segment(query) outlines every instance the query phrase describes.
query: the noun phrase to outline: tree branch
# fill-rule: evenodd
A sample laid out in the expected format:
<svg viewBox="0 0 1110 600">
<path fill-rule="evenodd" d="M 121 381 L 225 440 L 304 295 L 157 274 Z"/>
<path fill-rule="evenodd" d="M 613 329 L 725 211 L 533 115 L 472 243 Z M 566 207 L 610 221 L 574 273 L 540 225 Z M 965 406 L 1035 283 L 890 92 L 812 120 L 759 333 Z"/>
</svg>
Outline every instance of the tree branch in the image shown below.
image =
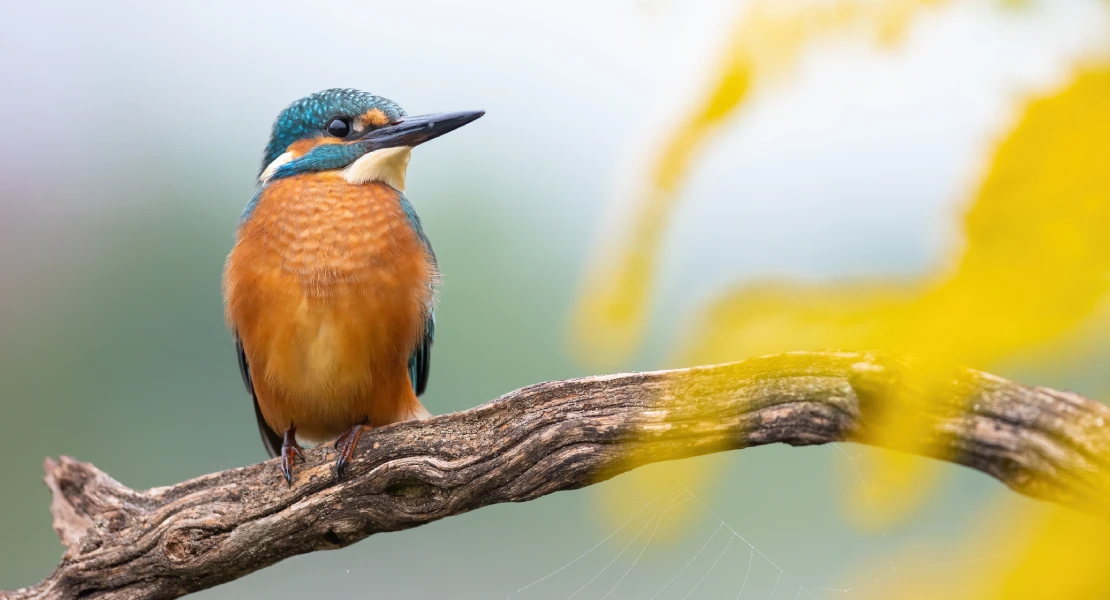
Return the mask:
<svg viewBox="0 0 1110 600">
<path fill-rule="evenodd" d="M 66 548 L 61 563 L 46 581 L 29 588 L 0 593 L 0 600 L 71 598 L 173 598 L 230 581 L 294 555 L 349 545 L 375 533 L 406 529 L 496 503 L 527 501 L 553 492 L 592 485 L 643 464 L 773 443 L 807 445 L 849 440 L 906 449 L 965 465 L 992 475 L 1018 492 L 1110 519 L 1110 408 L 1072 393 L 1019 385 L 995 376 L 964 369 L 956 370 L 910 415 L 920 423 L 920 439 L 890 440 L 876 434 L 882 421 L 884 396 L 902 381 L 909 362 L 882 354 L 831 353 L 787 353 L 727 365 L 663 372 L 604 376 L 536 384 L 471 410 L 377 429 L 365 434 L 345 480 L 335 481 L 330 444 L 308 450 L 291 487 L 284 484 L 277 460 L 213 474 L 168 487 L 139 491 L 128 489 L 93 466 L 65 457 L 46 461 L 46 482 L 53 495 L 54 527 Z"/>
</svg>

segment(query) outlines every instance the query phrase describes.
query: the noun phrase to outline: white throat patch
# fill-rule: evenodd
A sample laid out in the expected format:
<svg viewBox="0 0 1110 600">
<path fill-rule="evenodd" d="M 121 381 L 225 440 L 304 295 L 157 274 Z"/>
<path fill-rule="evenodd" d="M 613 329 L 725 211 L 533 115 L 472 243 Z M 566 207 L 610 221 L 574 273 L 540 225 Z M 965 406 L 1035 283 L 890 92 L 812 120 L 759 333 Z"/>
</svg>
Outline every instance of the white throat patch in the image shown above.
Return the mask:
<svg viewBox="0 0 1110 600">
<path fill-rule="evenodd" d="M 400 191 L 404 192 L 407 167 L 411 154 L 411 147 L 407 146 L 388 148 L 373 151 L 361 157 L 341 171 L 347 182 L 354 184 L 362 184 L 374 181 L 382 182 Z"/>
<path fill-rule="evenodd" d="M 293 160 L 295 156 L 290 152 L 285 152 L 276 158 L 264 169 L 259 178 L 260 182 L 265 183 L 270 179 L 276 170 L 285 164 Z"/>
</svg>

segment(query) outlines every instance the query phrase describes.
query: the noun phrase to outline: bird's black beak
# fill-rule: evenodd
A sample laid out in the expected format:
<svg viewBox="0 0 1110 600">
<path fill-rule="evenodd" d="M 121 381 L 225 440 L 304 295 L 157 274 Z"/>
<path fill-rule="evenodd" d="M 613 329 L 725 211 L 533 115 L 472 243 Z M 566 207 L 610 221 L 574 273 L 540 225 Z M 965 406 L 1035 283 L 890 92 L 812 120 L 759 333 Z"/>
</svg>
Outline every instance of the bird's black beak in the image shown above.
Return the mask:
<svg viewBox="0 0 1110 600">
<path fill-rule="evenodd" d="M 415 116 L 407 116 L 389 125 L 368 131 L 357 142 L 369 145 L 371 150 L 405 146 L 413 147 L 457 129 L 483 116 L 485 111 L 468 111 Z"/>
</svg>

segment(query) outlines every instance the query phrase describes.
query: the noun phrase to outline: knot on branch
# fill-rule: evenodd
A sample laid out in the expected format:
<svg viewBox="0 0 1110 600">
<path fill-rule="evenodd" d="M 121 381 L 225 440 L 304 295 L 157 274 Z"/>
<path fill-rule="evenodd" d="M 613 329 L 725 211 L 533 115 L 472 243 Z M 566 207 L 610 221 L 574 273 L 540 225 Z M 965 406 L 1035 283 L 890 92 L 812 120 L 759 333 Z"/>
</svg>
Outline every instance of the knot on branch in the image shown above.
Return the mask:
<svg viewBox="0 0 1110 600">
<path fill-rule="evenodd" d="M 921 444 L 931 442 L 937 423 L 966 414 L 977 388 L 967 384 L 978 374 L 967 369 L 948 364 L 934 364 L 905 354 L 866 354 L 866 359 L 852 364 L 848 380 L 858 399 L 861 425 L 860 438 L 865 441 L 870 436 L 881 435 L 885 430 L 896 429 L 901 434 L 914 433 L 910 438 L 898 440 L 885 440 L 882 445 L 916 452 Z"/>
<path fill-rule="evenodd" d="M 162 546 L 163 553 L 170 562 L 176 564 L 182 564 L 190 562 L 202 556 L 216 548 L 229 535 L 227 532 L 217 531 L 196 527 L 183 527 L 169 532 L 164 539 Z"/>
<path fill-rule="evenodd" d="M 405 477 L 389 485 L 384 491 L 391 496 L 409 499 L 419 499 L 428 497 L 432 495 L 434 489 L 432 485 L 420 479 L 411 477 Z"/>
</svg>

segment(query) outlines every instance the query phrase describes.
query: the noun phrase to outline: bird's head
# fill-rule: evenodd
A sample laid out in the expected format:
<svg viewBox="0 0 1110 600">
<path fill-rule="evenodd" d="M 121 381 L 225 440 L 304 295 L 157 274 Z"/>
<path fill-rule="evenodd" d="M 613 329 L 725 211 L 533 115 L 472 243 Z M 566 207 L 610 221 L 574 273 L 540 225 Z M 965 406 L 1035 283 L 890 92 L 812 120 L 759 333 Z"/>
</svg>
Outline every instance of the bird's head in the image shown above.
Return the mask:
<svg viewBox="0 0 1110 600">
<path fill-rule="evenodd" d="M 270 140 L 266 148 L 259 179 L 262 184 L 301 173 L 336 171 L 352 183 L 383 182 L 403 191 L 406 171 L 411 148 L 462 126 L 482 116 L 485 112 L 477 111 L 408 116 L 401 107 L 389 99 L 353 89 L 329 89 L 310 95 L 295 102 L 281 112 L 275 121 Z"/>
</svg>

